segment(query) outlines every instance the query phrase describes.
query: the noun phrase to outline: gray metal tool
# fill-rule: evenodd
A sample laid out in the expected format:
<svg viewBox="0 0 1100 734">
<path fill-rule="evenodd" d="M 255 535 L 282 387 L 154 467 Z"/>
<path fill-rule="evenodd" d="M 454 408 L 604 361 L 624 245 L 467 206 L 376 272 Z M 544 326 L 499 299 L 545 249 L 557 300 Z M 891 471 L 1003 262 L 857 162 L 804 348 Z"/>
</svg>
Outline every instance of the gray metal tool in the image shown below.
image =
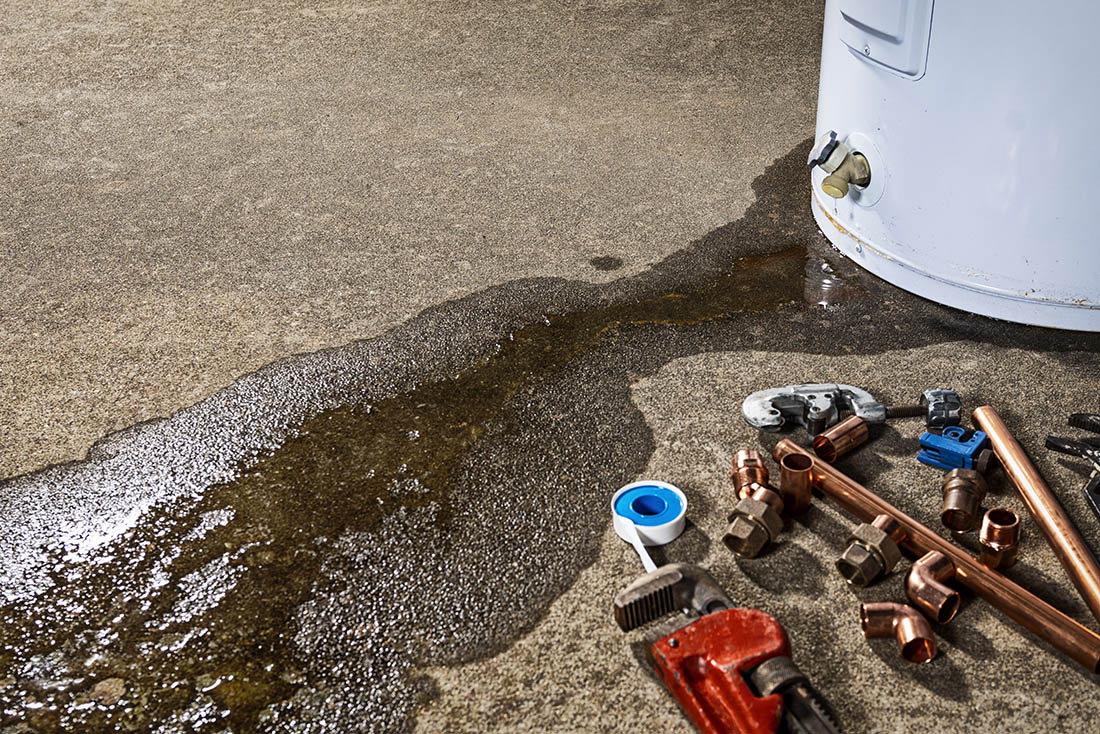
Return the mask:
<svg viewBox="0 0 1100 734">
<path fill-rule="evenodd" d="M 1093 437 L 1082 437 L 1078 440 L 1049 436 L 1045 440 L 1046 447 L 1051 450 L 1085 459 L 1092 465 L 1092 473 L 1083 490 L 1084 497 L 1100 523 L 1100 439 Z M 1068 422 L 1070 426 L 1090 431 L 1096 433 L 1100 433 L 1100 414 L 1086 413 L 1075 413 L 1070 416 Z"/>
<path fill-rule="evenodd" d="M 789 422 L 804 426 L 812 438 L 838 421 L 842 410 L 851 412 L 870 423 L 884 422 L 887 416 L 886 407 L 868 392 L 850 385 L 813 383 L 783 386 L 754 392 L 745 399 L 742 408 L 743 417 L 751 426 L 764 431 L 778 431 Z"/>
<path fill-rule="evenodd" d="M 791 385 L 754 392 L 745 399 L 742 408 L 744 418 L 748 424 L 762 431 L 778 431 L 789 422 L 804 426 L 812 438 L 838 422 L 844 413 L 850 413 L 870 423 L 880 423 L 889 418 L 924 417 L 928 428 L 941 428 L 960 424 L 962 415 L 962 402 L 957 392 L 949 389 L 935 389 L 923 391 L 919 405 L 886 407 L 865 390 L 847 384 L 814 383 Z"/>
</svg>

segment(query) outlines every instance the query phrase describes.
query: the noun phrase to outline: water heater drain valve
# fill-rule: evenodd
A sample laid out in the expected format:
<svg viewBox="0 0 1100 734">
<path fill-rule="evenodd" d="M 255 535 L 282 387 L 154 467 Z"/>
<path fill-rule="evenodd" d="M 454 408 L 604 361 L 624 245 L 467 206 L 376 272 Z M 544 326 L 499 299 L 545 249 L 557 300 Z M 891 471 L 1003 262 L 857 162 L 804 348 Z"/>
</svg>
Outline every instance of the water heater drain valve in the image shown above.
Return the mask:
<svg viewBox="0 0 1100 734">
<path fill-rule="evenodd" d="M 842 198 L 848 194 L 850 185 L 865 187 L 871 182 L 871 170 L 866 158 L 860 153 L 851 149 L 845 142 L 839 140 L 836 131 L 828 131 L 817 140 L 808 158 L 809 167 L 819 166 L 828 174 L 821 183 L 823 192 L 834 198 Z"/>
</svg>

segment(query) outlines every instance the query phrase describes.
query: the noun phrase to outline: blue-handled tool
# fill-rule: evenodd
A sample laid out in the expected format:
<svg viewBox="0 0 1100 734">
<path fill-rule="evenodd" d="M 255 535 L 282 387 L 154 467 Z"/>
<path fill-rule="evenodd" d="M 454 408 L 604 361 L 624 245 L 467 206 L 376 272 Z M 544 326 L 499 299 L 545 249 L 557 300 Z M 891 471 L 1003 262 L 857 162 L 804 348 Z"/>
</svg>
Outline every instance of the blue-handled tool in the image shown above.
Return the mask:
<svg viewBox="0 0 1100 734">
<path fill-rule="evenodd" d="M 969 432 L 959 426 L 950 426 L 943 429 L 941 434 L 926 432 L 919 439 L 921 448 L 917 456 L 918 461 L 928 465 L 948 470 L 959 468 L 973 469 L 983 473 L 988 469 L 993 456 L 987 435 L 981 431 Z"/>
</svg>

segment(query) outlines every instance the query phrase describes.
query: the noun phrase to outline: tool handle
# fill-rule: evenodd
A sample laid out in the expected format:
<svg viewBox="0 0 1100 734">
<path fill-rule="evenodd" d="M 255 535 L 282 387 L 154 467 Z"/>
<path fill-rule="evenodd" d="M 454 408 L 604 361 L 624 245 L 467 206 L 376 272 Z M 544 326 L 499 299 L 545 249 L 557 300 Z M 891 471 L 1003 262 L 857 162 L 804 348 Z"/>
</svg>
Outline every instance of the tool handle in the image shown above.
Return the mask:
<svg viewBox="0 0 1100 734">
<path fill-rule="evenodd" d="M 1090 413 L 1074 413 L 1069 416 L 1068 423 L 1070 426 L 1098 433 L 1100 433 L 1100 414 Z"/>
<path fill-rule="evenodd" d="M 1092 475 L 1085 487 L 1083 491 L 1086 500 L 1096 517 L 1098 522 L 1100 522 L 1100 471 Z"/>
</svg>

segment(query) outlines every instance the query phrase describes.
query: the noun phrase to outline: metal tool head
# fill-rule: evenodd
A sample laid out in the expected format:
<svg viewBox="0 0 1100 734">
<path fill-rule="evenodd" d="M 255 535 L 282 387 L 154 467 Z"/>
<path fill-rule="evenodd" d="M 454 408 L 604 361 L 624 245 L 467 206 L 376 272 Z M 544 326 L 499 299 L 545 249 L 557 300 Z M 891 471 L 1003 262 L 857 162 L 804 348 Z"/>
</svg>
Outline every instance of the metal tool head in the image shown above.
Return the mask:
<svg viewBox="0 0 1100 734">
<path fill-rule="evenodd" d="M 1100 414 L 1092 413 L 1074 413 L 1069 416 L 1068 423 L 1070 426 L 1093 432 L 1100 433 Z"/>
<path fill-rule="evenodd" d="M 695 617 L 733 607 L 733 602 L 707 572 L 695 565 L 674 563 L 666 565 L 640 577 L 619 592 L 614 599 L 614 616 L 621 629 L 629 631 L 673 613 L 683 611 Z"/>
<path fill-rule="evenodd" d="M 812 437 L 839 421 L 841 411 L 851 412 L 871 423 L 883 422 L 886 418 L 886 407 L 865 390 L 844 384 L 813 383 L 784 386 L 755 392 L 746 398 L 742 407 L 743 418 L 753 427 L 765 431 L 778 431 L 789 422 L 804 426 Z"/>
<path fill-rule="evenodd" d="M 1100 449 L 1091 442 L 1081 441 L 1048 435 L 1045 440 L 1046 448 L 1057 452 L 1082 458 L 1091 462 L 1096 469 L 1100 470 Z"/>
<path fill-rule="evenodd" d="M 926 425 L 930 428 L 941 428 L 960 425 L 962 421 L 962 401 L 958 392 L 952 389 L 939 388 L 926 390 L 922 393 L 920 404 L 926 408 Z"/>
</svg>

